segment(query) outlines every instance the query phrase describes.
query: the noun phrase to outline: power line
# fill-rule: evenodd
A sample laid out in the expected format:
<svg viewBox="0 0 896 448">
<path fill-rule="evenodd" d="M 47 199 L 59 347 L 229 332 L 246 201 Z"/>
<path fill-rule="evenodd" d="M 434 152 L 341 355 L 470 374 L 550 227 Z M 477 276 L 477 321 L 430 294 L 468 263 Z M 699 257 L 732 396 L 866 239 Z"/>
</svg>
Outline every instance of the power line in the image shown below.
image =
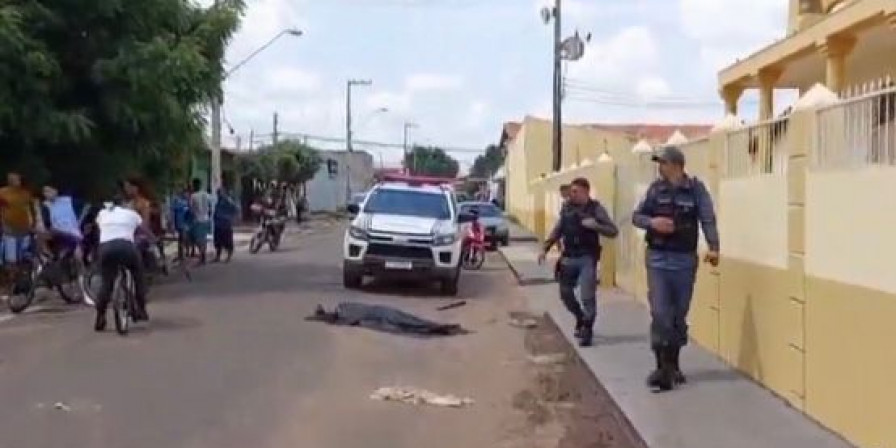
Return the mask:
<svg viewBox="0 0 896 448">
<path fill-rule="evenodd" d="M 722 99 L 708 98 L 700 98 L 689 96 L 669 94 L 657 96 L 651 99 L 646 100 L 631 94 L 610 91 L 591 84 L 573 79 L 565 82 L 567 91 L 580 99 L 609 104 L 638 106 L 651 105 L 695 106 L 699 107 L 706 106 L 719 106 L 723 104 Z M 753 104 L 758 104 L 757 100 L 745 99 L 740 103 Z"/>
<path fill-rule="evenodd" d="M 345 137 L 335 137 L 295 132 L 281 132 L 279 135 L 290 139 L 304 141 L 312 141 L 337 144 L 345 145 L 346 141 Z M 367 146 L 371 147 L 382 148 L 403 149 L 403 143 L 390 143 L 364 140 L 352 139 L 353 145 Z M 474 148 L 451 147 L 433 144 L 427 145 L 428 146 L 442 149 L 446 152 L 463 153 L 478 153 L 480 154 L 485 152 L 485 148 L 478 149 Z M 270 137 L 271 134 L 257 134 L 256 138 Z"/>
</svg>

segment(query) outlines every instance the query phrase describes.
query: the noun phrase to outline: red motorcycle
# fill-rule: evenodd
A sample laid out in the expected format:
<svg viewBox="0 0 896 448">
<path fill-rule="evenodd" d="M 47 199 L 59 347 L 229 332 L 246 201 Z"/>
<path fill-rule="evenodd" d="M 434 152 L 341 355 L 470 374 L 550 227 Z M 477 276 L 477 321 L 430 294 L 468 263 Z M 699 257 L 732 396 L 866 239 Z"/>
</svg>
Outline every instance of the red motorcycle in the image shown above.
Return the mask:
<svg viewBox="0 0 896 448">
<path fill-rule="evenodd" d="M 462 265 L 464 269 L 471 270 L 477 270 L 481 268 L 484 263 L 486 254 L 485 230 L 475 217 L 470 226 L 464 242 L 464 249 L 462 253 Z"/>
</svg>

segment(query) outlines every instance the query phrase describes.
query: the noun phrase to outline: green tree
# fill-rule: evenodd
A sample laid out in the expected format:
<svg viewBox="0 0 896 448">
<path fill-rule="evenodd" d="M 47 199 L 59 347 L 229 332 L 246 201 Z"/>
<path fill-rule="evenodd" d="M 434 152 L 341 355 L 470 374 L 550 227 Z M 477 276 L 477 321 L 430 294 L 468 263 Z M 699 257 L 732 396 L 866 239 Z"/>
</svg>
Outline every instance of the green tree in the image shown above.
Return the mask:
<svg viewBox="0 0 896 448">
<path fill-rule="evenodd" d="M 285 140 L 273 145 L 264 146 L 256 152 L 241 155 L 239 159 L 239 166 L 242 175 L 252 177 L 265 182 L 275 181 L 304 186 L 307 181 L 311 180 L 320 169 L 322 164 L 322 159 L 318 150 L 295 140 Z"/>
<path fill-rule="evenodd" d="M 104 194 L 119 176 L 138 174 L 153 178 L 157 187 L 171 183 L 174 176 L 183 176 L 188 156 L 204 145 L 203 106 L 220 93 L 225 48 L 238 26 L 244 6 L 242 0 L 220 0 L 210 7 L 201 7 L 191 0 L 7 0 L 0 8 L 0 57 L 4 62 L 0 68 L 0 170 L 20 170 L 35 183 L 52 176 L 56 184 L 73 187 L 89 197 Z"/>
<path fill-rule="evenodd" d="M 470 176 L 477 178 L 489 178 L 496 173 L 499 168 L 503 165 L 505 156 L 503 151 L 498 145 L 489 145 L 486 149 L 484 153 L 476 157 L 470 171 Z"/>
<path fill-rule="evenodd" d="M 403 163 L 404 167 L 408 169 L 412 174 L 418 175 L 442 177 L 456 177 L 459 170 L 459 165 L 457 161 L 440 148 L 436 147 L 414 146 L 410 152 L 406 154 Z"/>
</svg>

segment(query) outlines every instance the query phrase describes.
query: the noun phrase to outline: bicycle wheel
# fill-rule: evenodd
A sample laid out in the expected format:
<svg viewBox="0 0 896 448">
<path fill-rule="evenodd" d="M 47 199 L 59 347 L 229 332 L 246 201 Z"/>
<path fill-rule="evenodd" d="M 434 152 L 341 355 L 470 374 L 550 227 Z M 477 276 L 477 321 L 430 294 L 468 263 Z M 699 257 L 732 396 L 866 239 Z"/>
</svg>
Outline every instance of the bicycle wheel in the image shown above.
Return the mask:
<svg viewBox="0 0 896 448">
<path fill-rule="evenodd" d="M 84 276 L 84 271 L 83 266 L 78 258 L 74 256 L 64 262 L 63 273 L 64 282 L 60 284 L 56 285 L 56 289 L 62 299 L 69 304 L 75 304 L 83 302 L 83 291 L 81 278 Z"/>
<path fill-rule="evenodd" d="M 85 269 L 79 280 L 82 296 L 85 303 L 90 306 L 95 306 L 96 298 L 101 287 L 101 277 L 98 263 L 94 263 Z"/>
<path fill-rule="evenodd" d="M 40 272 L 40 264 L 35 265 L 29 263 L 28 265 L 22 266 L 13 278 L 12 291 L 8 299 L 8 307 L 11 312 L 17 314 L 22 312 L 28 308 L 34 301 L 37 282 Z"/>
<path fill-rule="evenodd" d="M 112 305 L 116 331 L 120 335 L 128 335 L 131 318 L 131 308 L 130 289 L 129 285 L 130 281 L 130 273 L 126 269 L 122 269 L 115 280 L 115 286 L 113 290 Z"/>
</svg>

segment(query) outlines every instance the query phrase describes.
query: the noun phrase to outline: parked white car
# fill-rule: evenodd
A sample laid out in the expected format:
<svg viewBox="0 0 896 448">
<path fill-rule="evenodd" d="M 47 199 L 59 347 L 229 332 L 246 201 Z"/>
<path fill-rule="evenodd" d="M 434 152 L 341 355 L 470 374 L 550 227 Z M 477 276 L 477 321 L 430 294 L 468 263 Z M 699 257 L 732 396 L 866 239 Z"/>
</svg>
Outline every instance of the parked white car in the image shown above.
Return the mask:
<svg viewBox="0 0 896 448">
<path fill-rule="evenodd" d="M 343 283 L 346 288 L 357 288 L 362 285 L 365 276 L 392 278 L 401 277 L 423 278 L 439 282 L 442 294 L 453 295 L 457 293 L 460 274 L 460 262 L 465 225 L 473 216 L 461 213 L 450 188 L 436 185 L 422 185 L 405 182 L 387 182 L 376 185 L 369 193 L 363 204 L 350 204 L 348 211 L 355 215 L 344 237 Z"/>
</svg>

